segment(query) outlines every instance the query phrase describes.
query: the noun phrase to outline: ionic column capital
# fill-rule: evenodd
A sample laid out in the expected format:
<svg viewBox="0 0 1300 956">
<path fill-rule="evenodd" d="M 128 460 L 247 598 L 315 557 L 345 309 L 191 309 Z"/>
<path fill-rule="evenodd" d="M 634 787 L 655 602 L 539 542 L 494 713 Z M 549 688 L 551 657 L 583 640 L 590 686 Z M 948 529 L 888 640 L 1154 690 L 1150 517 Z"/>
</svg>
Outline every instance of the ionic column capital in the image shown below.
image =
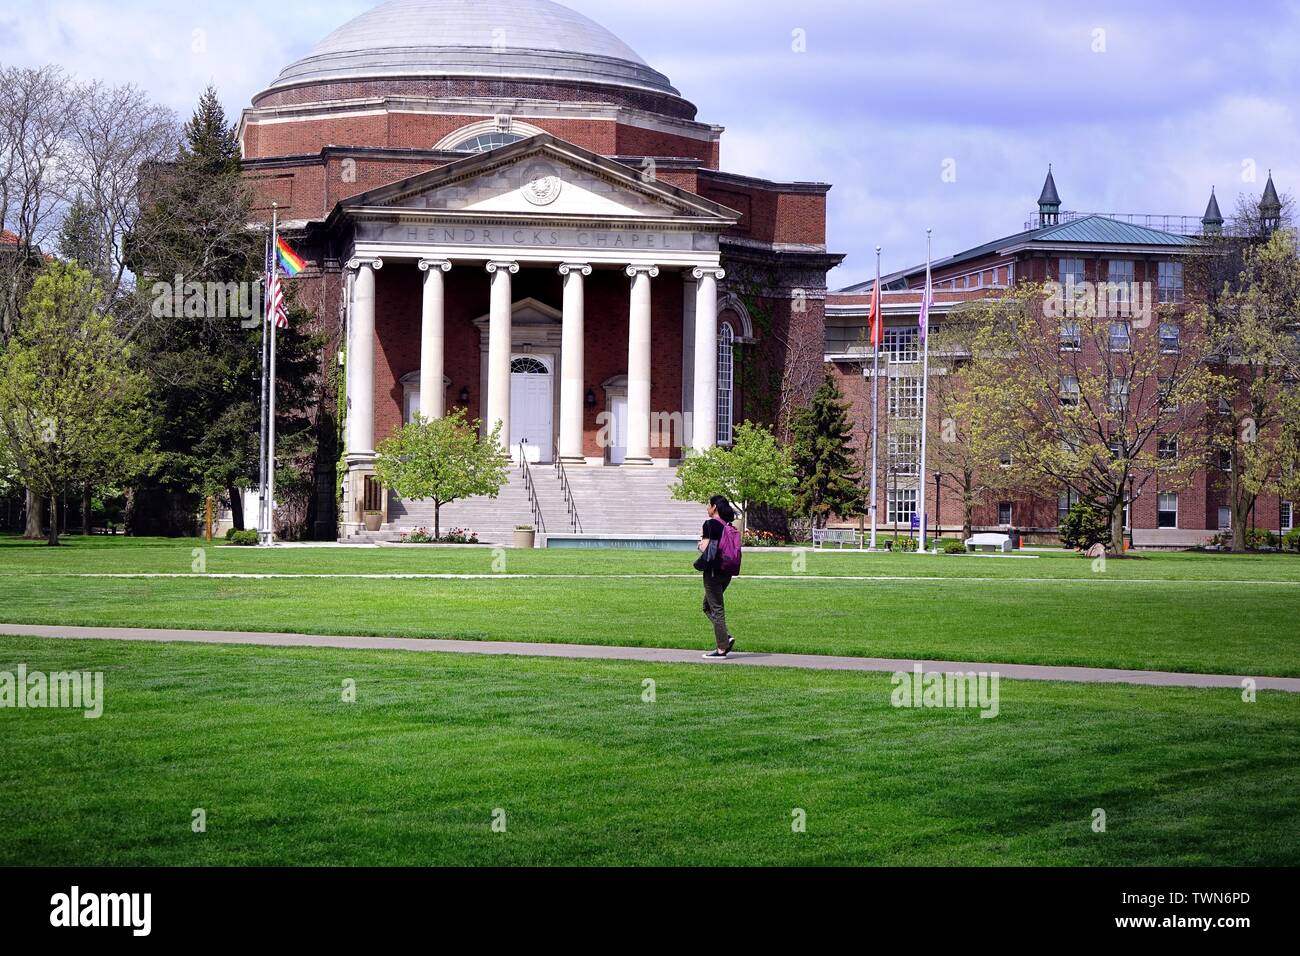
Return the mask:
<svg viewBox="0 0 1300 956">
<path fill-rule="evenodd" d="M 514 261 L 491 260 L 484 265 L 489 274 L 495 274 L 500 270 L 504 270 L 511 274 L 515 274 L 519 272 L 520 267 L 518 262 Z"/>
<path fill-rule="evenodd" d="M 347 264 L 347 268 L 351 270 L 358 270 L 363 266 L 368 266 L 375 270 L 381 270 L 384 264 L 382 258 L 376 257 L 352 257 Z"/>
<path fill-rule="evenodd" d="M 695 267 L 690 271 L 690 275 L 697 281 L 703 279 L 707 276 L 719 281 L 723 280 L 726 275 L 725 270 L 719 267 L 711 267 Z"/>
<path fill-rule="evenodd" d="M 452 263 L 448 260 L 442 259 L 429 259 L 421 258 L 418 262 L 418 267 L 422 272 L 426 272 L 432 269 L 437 269 L 443 272 L 449 272 L 452 267 Z"/>
<path fill-rule="evenodd" d="M 630 278 L 635 278 L 638 274 L 643 274 L 652 278 L 657 277 L 659 273 L 659 269 L 657 265 L 652 265 L 630 264 L 625 269 L 626 275 Z"/>
<path fill-rule="evenodd" d="M 561 263 L 558 267 L 559 275 L 566 276 L 572 272 L 576 272 L 585 277 L 592 273 L 592 266 L 588 263 Z"/>
</svg>

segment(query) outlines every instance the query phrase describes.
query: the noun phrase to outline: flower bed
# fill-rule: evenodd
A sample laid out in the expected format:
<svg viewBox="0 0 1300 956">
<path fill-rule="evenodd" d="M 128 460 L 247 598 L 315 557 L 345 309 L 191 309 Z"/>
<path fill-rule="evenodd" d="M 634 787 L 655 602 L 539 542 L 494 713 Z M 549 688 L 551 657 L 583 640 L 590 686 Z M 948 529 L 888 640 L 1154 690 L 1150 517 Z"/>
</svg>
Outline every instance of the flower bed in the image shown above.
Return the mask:
<svg viewBox="0 0 1300 956">
<path fill-rule="evenodd" d="M 420 528 L 409 532 L 402 532 L 399 536 L 399 543 L 406 544 L 478 544 L 479 540 L 475 532 L 465 529 L 455 528 L 440 536 L 435 536 L 429 528 Z"/>
</svg>

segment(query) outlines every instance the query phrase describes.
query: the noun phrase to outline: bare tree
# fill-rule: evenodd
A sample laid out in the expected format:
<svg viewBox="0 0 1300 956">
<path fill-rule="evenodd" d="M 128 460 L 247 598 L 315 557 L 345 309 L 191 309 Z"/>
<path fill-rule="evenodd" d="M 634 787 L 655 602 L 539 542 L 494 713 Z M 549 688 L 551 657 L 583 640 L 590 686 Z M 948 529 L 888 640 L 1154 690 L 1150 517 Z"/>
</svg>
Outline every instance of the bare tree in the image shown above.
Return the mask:
<svg viewBox="0 0 1300 956">
<path fill-rule="evenodd" d="M 69 133 L 69 185 L 82 199 L 92 215 L 97 241 L 105 255 L 103 282 L 107 309 L 112 307 L 133 282 L 126 250 L 126 237 L 134 232 L 140 219 L 140 171 L 175 154 L 178 124 L 172 111 L 152 103 L 144 92 L 132 85 L 111 87 L 95 81 L 78 89 L 79 106 Z"/>
</svg>

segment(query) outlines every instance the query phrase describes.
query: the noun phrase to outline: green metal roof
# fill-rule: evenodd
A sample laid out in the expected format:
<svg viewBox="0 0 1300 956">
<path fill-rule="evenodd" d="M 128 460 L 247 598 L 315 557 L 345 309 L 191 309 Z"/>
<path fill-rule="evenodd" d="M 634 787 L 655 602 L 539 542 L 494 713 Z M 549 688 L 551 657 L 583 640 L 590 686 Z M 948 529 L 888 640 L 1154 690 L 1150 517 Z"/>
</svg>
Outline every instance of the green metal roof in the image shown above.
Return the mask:
<svg viewBox="0 0 1300 956">
<path fill-rule="evenodd" d="M 1088 243 L 1169 246 L 1193 246 L 1198 244 L 1194 238 L 1177 235 L 1100 216 L 1090 216 L 1039 230 L 1031 237 L 1034 243 Z"/>
</svg>

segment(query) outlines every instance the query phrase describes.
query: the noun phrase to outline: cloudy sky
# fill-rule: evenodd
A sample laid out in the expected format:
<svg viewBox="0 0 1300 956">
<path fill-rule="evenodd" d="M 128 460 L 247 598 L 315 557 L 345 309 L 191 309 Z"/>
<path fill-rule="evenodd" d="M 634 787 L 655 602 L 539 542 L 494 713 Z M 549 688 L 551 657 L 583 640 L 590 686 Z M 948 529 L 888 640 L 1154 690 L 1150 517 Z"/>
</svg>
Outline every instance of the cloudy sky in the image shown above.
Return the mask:
<svg viewBox="0 0 1300 956">
<path fill-rule="evenodd" d="M 874 247 L 881 244 L 885 272 L 924 260 L 926 226 L 933 227 L 935 257 L 1019 230 L 1030 215 L 1050 161 L 1066 209 L 1200 215 L 1213 183 L 1227 215 L 1242 192 L 1259 194 L 1270 166 L 1282 193 L 1300 193 L 1300 136 L 1296 125 L 1300 70 L 1300 1 L 1091 0 L 1078 4 L 1013 0 L 706 0 L 569 0 L 567 5 L 592 17 L 625 40 L 698 106 L 700 120 L 725 125 L 723 168 L 766 178 L 831 182 L 829 246 L 850 257 L 831 279 L 834 288 L 874 273 Z M 0 0 L 0 64 L 60 64 L 82 77 L 136 83 L 185 116 L 204 86 L 214 82 L 233 117 L 288 64 L 336 27 L 374 4 L 373 0 L 187 0 Z"/>
</svg>

